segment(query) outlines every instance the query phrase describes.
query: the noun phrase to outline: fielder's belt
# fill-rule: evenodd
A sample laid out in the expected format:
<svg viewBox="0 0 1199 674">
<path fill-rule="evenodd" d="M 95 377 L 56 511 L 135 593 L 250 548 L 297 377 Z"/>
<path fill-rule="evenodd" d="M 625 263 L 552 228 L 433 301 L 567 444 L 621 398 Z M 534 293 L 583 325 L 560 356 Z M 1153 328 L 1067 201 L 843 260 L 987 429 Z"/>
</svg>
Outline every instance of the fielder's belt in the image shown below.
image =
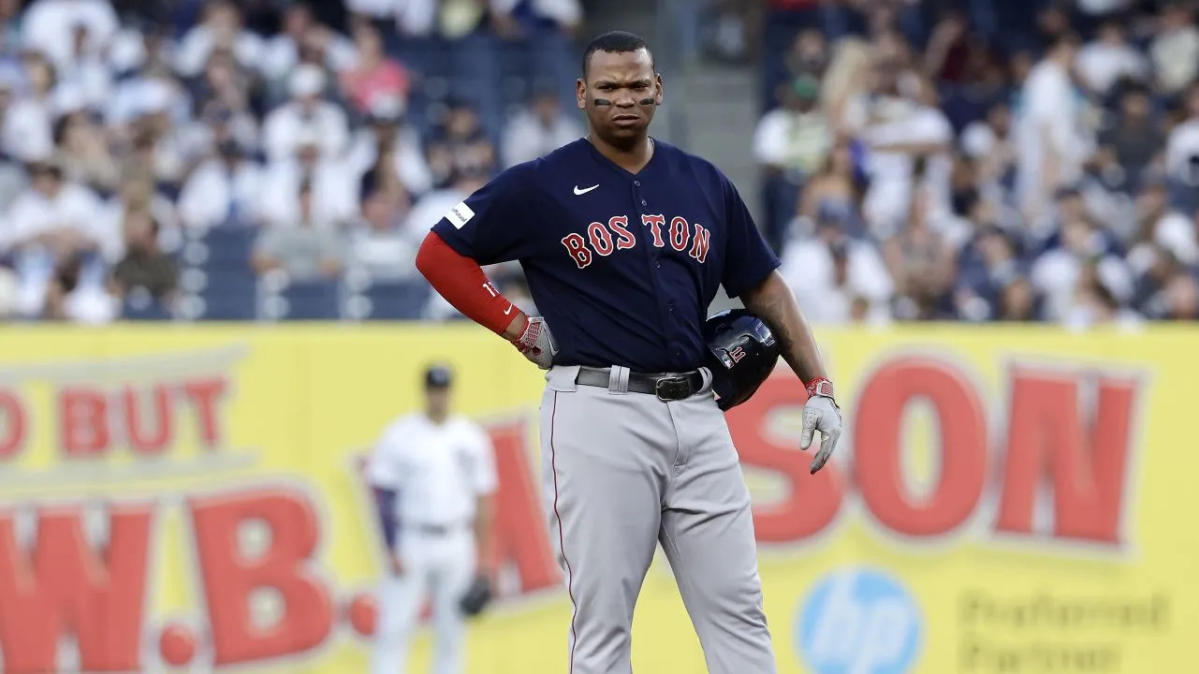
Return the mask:
<svg viewBox="0 0 1199 674">
<path fill-rule="evenodd" d="M 693 395 L 701 390 L 704 384 L 703 374 L 698 370 L 676 373 L 645 373 L 629 372 L 627 391 L 655 395 L 659 400 L 666 401 L 682 400 Z M 575 381 L 579 385 L 608 388 L 610 383 L 610 368 L 581 367 Z"/>
</svg>

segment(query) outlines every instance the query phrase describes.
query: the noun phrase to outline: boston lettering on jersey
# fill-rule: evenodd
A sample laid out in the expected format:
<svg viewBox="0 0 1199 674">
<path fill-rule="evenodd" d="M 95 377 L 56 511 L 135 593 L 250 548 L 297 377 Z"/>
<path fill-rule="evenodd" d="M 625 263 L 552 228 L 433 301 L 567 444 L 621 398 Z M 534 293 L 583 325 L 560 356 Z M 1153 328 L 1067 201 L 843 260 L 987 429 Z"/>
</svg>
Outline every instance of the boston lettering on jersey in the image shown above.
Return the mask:
<svg viewBox="0 0 1199 674">
<path fill-rule="evenodd" d="M 454 208 L 432 228 L 451 248 L 485 265 L 518 259 L 522 266 L 538 312 L 546 318 L 561 348 L 554 362 L 566 365 L 624 365 L 636 371 L 675 371 L 695 368 L 704 362 L 703 324 L 710 303 L 721 285 L 731 297 L 757 286 L 779 262 L 763 241 L 736 189 L 713 164 L 657 140 L 650 162 L 635 175 L 608 160 L 583 138 L 542 158 L 507 170 Z"/>
<path fill-rule="evenodd" d="M 628 216 L 620 215 L 609 218 L 606 225 L 600 222 L 593 222 L 588 225 L 586 239 L 582 234 L 572 233 L 562 238 L 561 242 L 579 269 L 590 266 L 594 254 L 606 257 L 614 252 L 635 248 L 637 240 L 630 231 Z M 689 225 L 684 217 L 678 216 L 671 219 L 668 235 L 670 246 L 677 251 L 689 250 L 688 256 L 703 264 L 706 260 L 710 246 L 711 234 L 710 230 L 697 223 Z M 662 232 L 667 218 L 661 214 L 641 215 L 642 224 L 650 229 L 652 246 L 663 249 L 667 244 Z"/>
</svg>

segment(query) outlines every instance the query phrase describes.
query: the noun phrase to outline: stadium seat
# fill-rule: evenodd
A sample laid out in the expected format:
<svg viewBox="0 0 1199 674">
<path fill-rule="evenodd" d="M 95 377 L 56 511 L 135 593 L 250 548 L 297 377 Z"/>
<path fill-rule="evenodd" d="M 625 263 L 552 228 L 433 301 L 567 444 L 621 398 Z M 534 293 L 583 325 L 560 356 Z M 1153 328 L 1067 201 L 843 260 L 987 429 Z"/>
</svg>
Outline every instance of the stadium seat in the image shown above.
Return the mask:
<svg viewBox="0 0 1199 674">
<path fill-rule="evenodd" d="M 341 283 L 337 280 L 315 280 L 290 283 L 280 291 L 279 296 L 283 301 L 279 318 L 285 320 L 336 320 L 340 318 Z"/>
<path fill-rule="evenodd" d="M 363 295 L 368 302 L 365 318 L 369 320 L 414 320 L 422 317 L 429 295 L 429 287 L 422 279 L 412 281 L 386 282 L 375 283 L 366 288 Z"/>
</svg>

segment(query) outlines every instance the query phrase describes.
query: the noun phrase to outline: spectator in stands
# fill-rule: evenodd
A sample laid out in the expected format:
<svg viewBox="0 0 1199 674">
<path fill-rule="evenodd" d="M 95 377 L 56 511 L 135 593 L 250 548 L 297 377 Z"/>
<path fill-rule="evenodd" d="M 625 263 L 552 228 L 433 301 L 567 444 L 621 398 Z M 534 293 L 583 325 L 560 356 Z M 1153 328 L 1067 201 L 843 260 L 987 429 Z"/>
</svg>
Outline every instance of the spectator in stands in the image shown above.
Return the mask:
<svg viewBox="0 0 1199 674">
<path fill-rule="evenodd" d="M 1034 287 L 1026 278 L 1020 277 L 1011 281 L 1003 288 L 1000 298 L 998 320 L 1024 322 L 1041 320 L 1041 298 L 1037 295 Z"/>
<path fill-rule="evenodd" d="M 1119 95 L 1119 110 L 1110 126 L 1099 135 L 1100 147 L 1108 150 L 1117 169 L 1127 173 L 1126 183 L 1128 193 L 1137 190 L 1143 173 L 1161 154 L 1166 142 L 1166 138 L 1161 121 L 1153 113 L 1149 92 L 1141 85 L 1130 85 Z"/>
<path fill-rule="evenodd" d="M 1165 320 L 1183 320 L 1192 321 L 1199 320 L 1199 284 L 1193 274 L 1179 272 L 1171 276 L 1162 291 L 1162 304 L 1164 309 L 1159 317 Z"/>
<path fill-rule="evenodd" d="M 1010 107 L 1004 103 L 996 103 L 987 110 L 985 117 L 970 124 L 964 129 L 960 137 L 960 145 L 965 155 L 975 161 L 977 184 L 984 197 L 993 201 L 1007 203 L 1011 201 L 1009 197 L 1011 181 L 1017 157 L 1012 128 Z"/>
<path fill-rule="evenodd" d="M 1161 4 L 1160 27 L 1150 46 L 1149 51 L 1159 89 L 1167 95 L 1178 94 L 1193 83 L 1199 70 L 1199 29 L 1195 25 L 1193 7 L 1186 1 L 1172 0 Z"/>
<path fill-rule="evenodd" d="M 874 245 L 866 241 L 853 239 L 845 234 L 845 223 L 832 213 L 825 213 L 818 217 L 814 236 L 793 241 L 784 249 L 780 273 L 803 307 L 806 317 L 813 321 L 840 323 L 864 321 L 874 323 L 886 322 L 890 315 L 889 302 L 895 287 Z"/>
<path fill-rule="evenodd" d="M 797 207 L 798 214 L 801 219 L 799 230 L 791 233 L 809 234 L 811 230 L 811 224 L 819 220 L 834 221 L 840 224 L 848 235 L 858 237 L 865 236 L 866 232 L 860 213 L 862 183 L 853 158 L 848 140 L 840 138 L 829 153 L 821 169 L 807 180 Z"/>
<path fill-rule="evenodd" d="M 19 302 L 20 312 L 25 315 L 36 315 L 43 305 L 47 287 L 57 267 L 84 256 L 119 249 L 120 240 L 113 240 L 96 217 L 100 210 L 100 202 L 90 190 L 77 184 L 65 182 L 61 167 L 51 163 L 33 163 L 29 168 L 31 186 L 14 201 L 7 218 L 8 232 L 0 237 L 14 251 L 22 287 Z"/>
<path fill-rule="evenodd" d="M 946 309 L 945 304 L 954 281 L 954 255 L 950 247 L 931 225 L 933 203 L 929 189 L 918 189 L 913 198 L 909 216 L 902 230 L 885 242 L 883 250 L 887 268 L 894 282 L 897 296 L 895 312 L 898 318 L 906 320 L 926 320 L 942 317 Z"/>
<path fill-rule="evenodd" d="M 373 170 L 378 172 L 370 180 L 395 178 L 409 195 L 421 195 L 431 189 L 433 178 L 424 154 L 419 135 L 416 130 L 403 119 L 403 103 L 400 99 L 380 97 L 375 100 L 363 126 L 354 134 L 345 164 L 359 177 L 359 183 L 368 180 L 368 174 Z M 387 158 L 385 162 L 380 159 L 384 154 Z M 364 188 L 363 194 L 372 190 Z"/>
<path fill-rule="evenodd" d="M 356 214 L 357 206 L 356 176 L 340 161 L 322 154 L 322 140 L 315 128 L 302 126 L 290 143 L 295 147 L 294 156 L 275 160 L 268 164 L 263 176 L 257 211 L 268 224 L 288 226 L 300 219 L 301 185 L 309 185 L 310 217 L 324 227 L 334 227 L 348 224 Z"/>
<path fill-rule="evenodd" d="M 116 262 L 121 256 L 120 242 L 124 240 L 125 226 L 131 214 L 144 212 L 155 221 L 155 230 L 161 237 L 160 242 L 171 251 L 177 250 L 182 242 L 178 215 L 174 201 L 155 190 L 153 176 L 144 170 L 125 174 L 119 193 L 110 198 L 96 218 L 97 226 L 102 228 L 105 237 L 115 243 L 105 252 L 109 262 Z"/>
<path fill-rule="evenodd" d="M 832 144 L 832 133 L 826 117 L 819 106 L 820 84 L 814 77 L 800 76 L 781 89 L 778 97 L 781 105 L 765 115 L 757 126 L 754 139 L 754 151 L 756 160 L 770 171 L 777 173 L 794 172 L 801 176 L 812 174 L 822 166 Z"/>
<path fill-rule="evenodd" d="M 315 21 L 311 8 L 306 2 L 297 2 L 284 7 L 282 19 L 282 31 L 265 42 L 261 72 L 270 81 L 282 81 L 301 62 L 304 50 L 308 51 L 308 62 L 321 65 L 335 72 L 340 72 L 354 66 L 360 56 L 355 53 L 355 47 L 346 37 Z"/>
<path fill-rule="evenodd" d="M 430 34 L 437 18 L 439 5 L 438 0 L 346 0 L 346 6 L 357 18 L 369 20 L 385 36 L 398 33 L 410 37 L 426 36 Z"/>
<path fill-rule="evenodd" d="M 263 66 L 264 44 L 262 38 L 243 27 L 242 16 L 235 3 L 228 0 L 212 0 L 205 6 L 202 22 L 194 26 L 183 36 L 175 55 L 175 69 L 185 77 L 193 77 L 201 73 L 210 56 L 216 51 L 228 51 L 242 68 L 258 70 Z"/>
<path fill-rule="evenodd" d="M 258 124 L 254 111 L 251 89 L 252 85 L 251 74 L 238 66 L 228 52 L 215 52 L 205 66 L 203 77 L 192 88 L 192 99 L 200 104 L 197 123 L 192 132 L 193 141 L 191 146 L 205 153 L 226 134 L 235 138 L 246 148 L 255 148 L 259 145 Z"/>
<path fill-rule="evenodd" d="M 1193 195 L 1199 184 L 1199 85 L 1194 85 L 1188 92 L 1185 98 L 1185 120 L 1175 126 L 1170 133 L 1166 142 L 1165 158 L 1166 168 L 1172 187 L 1171 192 L 1175 195 L 1174 202 L 1193 208 L 1199 205 Z"/>
<path fill-rule="evenodd" d="M 823 77 L 830 60 L 829 47 L 828 42 L 823 33 L 815 29 L 804 29 L 799 31 L 785 58 L 786 66 L 791 75 L 796 78 L 805 76 L 819 79 Z"/>
<path fill-rule="evenodd" d="M 25 49 L 38 51 L 47 56 L 56 67 L 65 68 L 71 64 L 76 54 L 76 38 L 81 29 L 87 36 L 86 51 L 100 53 L 104 51 L 118 30 L 117 16 L 109 0 L 37 0 L 29 5 L 22 22 L 21 31 Z"/>
<path fill-rule="evenodd" d="M 347 142 L 348 129 L 345 115 L 338 106 L 321 98 L 325 87 L 325 75 L 321 67 L 303 63 L 292 72 L 289 83 L 291 100 L 271 111 L 267 117 L 263 129 L 263 147 L 269 160 L 275 162 L 289 159 L 297 153 L 299 137 L 317 138 L 320 153 L 324 159 L 333 159 L 339 157 Z"/>
<path fill-rule="evenodd" d="M 1060 244 L 1041 254 L 1030 269 L 1030 280 L 1045 297 L 1045 317 L 1050 320 L 1065 321 L 1070 318 L 1070 312 L 1082 277 L 1093 266 L 1097 279 L 1122 303 L 1131 297 L 1133 280 L 1130 271 L 1122 259 L 1110 251 L 1103 232 L 1086 218 L 1072 215 L 1062 222 Z"/>
<path fill-rule="evenodd" d="M 529 34 L 541 28 L 549 27 L 568 33 L 573 33 L 578 26 L 582 17 L 582 8 L 579 0 L 489 0 L 492 24 L 499 35 L 510 37 Z"/>
<path fill-rule="evenodd" d="M 120 178 L 119 172 L 120 166 L 111 153 L 103 130 L 86 111 L 77 111 L 62 116 L 54 124 L 54 141 L 57 149 L 56 162 L 62 167 L 68 180 L 82 184 L 101 193 L 110 193 L 117 188 Z"/>
<path fill-rule="evenodd" d="M 1077 51 L 1077 38 L 1071 34 L 1057 40 L 1045 57 L 1030 73 L 1023 89 L 1023 112 L 1018 124 L 1018 181 L 1017 192 L 1022 210 L 1027 217 L 1034 219 L 1043 215 L 1049 203 L 1049 196 L 1061 187 L 1074 184 L 1080 177 L 1083 163 L 1092 149 L 1091 130 L 1085 126 L 1083 105 L 1076 94 L 1071 70 Z"/>
<path fill-rule="evenodd" d="M 944 114 L 935 106 L 935 90 L 927 80 L 910 70 L 895 70 L 892 60 L 899 54 L 888 56 L 884 53 L 879 57 L 888 59 L 877 64 L 881 85 L 875 96 L 866 103 L 859 136 L 870 151 L 868 162 L 870 183 L 863 205 L 864 214 L 873 233 L 882 240 L 888 238 L 901 227 L 904 216 L 912 207 L 914 191 L 929 189 L 930 209 L 945 209 L 951 165 L 949 153 L 953 136 L 952 129 Z"/>
<path fill-rule="evenodd" d="M 377 29 L 370 22 L 360 22 L 354 27 L 355 66 L 342 71 L 340 83 L 344 96 L 359 114 L 368 114 L 383 101 L 397 101 L 402 108 L 406 106 L 410 88 L 410 76 L 404 67 L 397 61 L 388 57 Z"/>
<path fill-rule="evenodd" d="M 1096 39 L 1086 44 L 1078 52 L 1075 63 L 1081 83 L 1090 91 L 1101 97 L 1107 94 L 1120 79 L 1140 80 L 1145 75 L 1148 65 L 1143 55 L 1129 43 L 1126 32 L 1122 24 L 1116 20 L 1107 20 L 1099 28 Z"/>
<path fill-rule="evenodd" d="M 452 99 L 440 124 L 435 129 L 427 151 L 434 186 L 443 187 L 460 174 L 489 175 L 496 168 L 496 150 L 482 127 L 476 107 L 463 99 Z"/>
<path fill-rule="evenodd" d="M 1003 296 L 1006 289 L 1015 281 L 1025 276 L 1028 270 L 1019 258 L 1016 243 L 1008 233 L 995 225 L 985 225 L 963 249 L 960 260 L 961 269 L 954 292 L 954 303 L 957 316 L 973 322 L 998 319 L 1003 312 Z"/>
<path fill-rule="evenodd" d="M 53 153 L 52 117 L 52 94 L 55 84 L 54 67 L 41 52 L 27 52 L 23 59 L 28 91 L 16 98 L 6 111 L 0 133 L 0 147 L 10 156 L 22 161 L 44 160 Z"/>
<path fill-rule="evenodd" d="M 299 186 L 297 219 L 291 223 L 274 225 L 266 228 L 256 244 L 252 261 L 255 269 L 260 275 L 277 270 L 284 272 L 290 281 L 309 281 L 339 277 L 344 266 L 345 251 L 343 241 L 337 229 L 318 222 L 314 207 L 312 185 L 306 181 Z"/>
<path fill-rule="evenodd" d="M 409 207 L 406 194 L 379 190 L 368 195 L 362 205 L 362 219 L 350 234 L 348 267 L 364 274 L 373 281 L 392 281 L 418 278 L 415 262 L 416 252 L 427 230 L 407 227 L 407 218 Z"/>
<path fill-rule="evenodd" d="M 583 129 L 576 117 L 563 115 L 558 96 L 553 90 L 545 89 L 535 93 L 527 105 L 507 123 L 502 144 L 505 166 L 511 166 L 541 157 L 564 145 L 577 139 L 583 135 Z"/>
<path fill-rule="evenodd" d="M 259 224 L 259 203 L 262 198 L 263 172 L 260 165 L 248 158 L 238 142 L 230 138 L 218 143 L 215 156 L 205 161 L 192 171 L 180 194 L 179 203 L 180 218 L 186 226 L 204 228 L 221 225 L 243 226 Z"/>
<path fill-rule="evenodd" d="M 178 269 L 174 260 L 162 251 L 159 245 L 159 226 L 149 211 L 142 209 L 126 213 L 123 225 L 125 254 L 113 270 L 111 291 L 118 300 L 130 300 L 132 295 L 144 295 L 163 306 L 168 307 L 173 304 L 178 282 Z"/>
</svg>

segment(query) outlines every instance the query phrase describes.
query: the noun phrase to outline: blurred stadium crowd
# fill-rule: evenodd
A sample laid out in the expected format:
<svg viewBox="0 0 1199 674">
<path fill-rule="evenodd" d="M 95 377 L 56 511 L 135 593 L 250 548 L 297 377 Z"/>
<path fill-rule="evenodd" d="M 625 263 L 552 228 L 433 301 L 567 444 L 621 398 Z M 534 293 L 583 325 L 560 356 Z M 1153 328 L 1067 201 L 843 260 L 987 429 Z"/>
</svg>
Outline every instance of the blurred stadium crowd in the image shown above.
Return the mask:
<svg viewBox="0 0 1199 674">
<path fill-rule="evenodd" d="M 454 311 L 429 293 L 412 262 L 428 225 L 501 168 L 538 156 L 583 133 L 572 99 L 581 0 L 355 0 L 308 3 L 279 0 L 113 0 L 0 0 L 0 318 L 105 321 L 116 319 L 444 318 Z M 818 322 L 917 320 L 1045 320 L 1073 325 L 1199 318 L 1199 82 L 1199 37 L 1194 0 L 769 0 L 763 22 L 760 4 L 739 0 L 703 0 L 718 59 L 739 64 L 761 46 L 764 101 L 752 152 L 764 171 L 761 224 L 807 314 Z M 489 269 L 506 295 L 530 304 L 518 267 Z"/>
<path fill-rule="evenodd" d="M 820 321 L 959 320 L 1052 321 L 1074 326 L 1199 317 L 1197 210 L 1199 206 L 1199 33 L 1194 2 L 1187 0 L 956 1 L 856 0 L 833 2 L 773 0 L 764 31 L 766 112 L 756 129 L 755 157 L 765 170 L 766 230 L 784 255 L 784 273 L 810 317 Z"/>
<path fill-rule="evenodd" d="M 533 158 L 581 135 L 577 114 L 563 114 L 563 103 L 572 104 L 577 57 L 571 36 L 582 16 L 579 0 L 356 0 L 304 3 L 273 0 L 147 2 L 95 0 L 0 0 L 0 317 L 106 322 L 115 318 L 409 318 L 452 311 L 431 301 L 412 260 L 428 226 L 503 166 Z M 519 275 L 497 269 L 501 282 L 519 284 Z"/>
</svg>

